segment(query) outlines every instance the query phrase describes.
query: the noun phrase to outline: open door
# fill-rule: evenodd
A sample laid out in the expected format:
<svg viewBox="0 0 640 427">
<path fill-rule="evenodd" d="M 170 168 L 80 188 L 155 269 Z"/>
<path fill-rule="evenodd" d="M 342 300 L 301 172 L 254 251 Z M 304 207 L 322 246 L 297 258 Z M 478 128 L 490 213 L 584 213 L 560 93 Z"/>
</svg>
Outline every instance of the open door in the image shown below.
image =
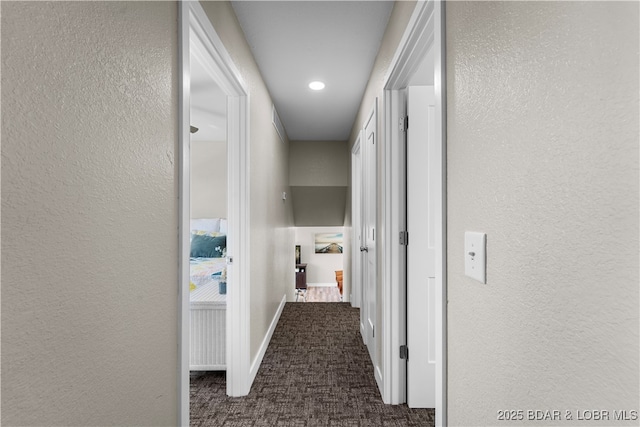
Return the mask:
<svg viewBox="0 0 640 427">
<path fill-rule="evenodd" d="M 365 123 L 363 143 L 363 212 L 363 244 L 360 249 L 363 254 L 363 280 L 364 298 L 361 313 L 364 318 L 365 335 L 364 339 L 369 351 L 370 356 L 375 369 L 376 378 L 380 380 L 380 370 L 378 364 L 376 348 L 376 327 L 377 304 L 376 273 L 376 238 L 376 191 L 377 169 L 376 165 L 377 135 L 377 100 Z"/>
<path fill-rule="evenodd" d="M 353 247 L 358 248 L 363 247 L 362 234 L 362 217 L 361 213 L 362 199 L 362 154 L 361 145 L 362 133 L 361 131 L 352 149 L 352 243 Z M 351 295 L 350 299 L 352 307 L 357 308 L 361 308 L 362 292 L 362 275 L 361 260 L 362 256 L 361 251 L 357 250 L 352 252 L 352 264 Z M 361 322 L 361 334 L 364 330 L 364 326 Z"/>
<path fill-rule="evenodd" d="M 435 126 L 435 96 L 433 86 L 409 86 L 407 100 L 408 121 L 406 153 L 407 159 L 407 226 L 409 241 L 407 248 L 407 343 L 408 350 L 407 371 L 407 405 L 413 408 L 435 408 L 436 372 L 436 249 L 436 199 L 439 169 L 437 165 L 441 157 L 436 153 Z"/>
<path fill-rule="evenodd" d="M 385 210 L 384 227 L 385 242 L 391 242 L 385 255 L 385 272 L 390 276 L 382 283 L 383 315 L 392 322 L 389 334 L 383 334 L 381 354 L 385 362 L 385 384 L 389 383 L 389 391 L 382 396 L 391 403 L 406 403 L 415 407 L 425 406 L 435 408 L 435 426 L 447 425 L 447 372 L 446 237 L 446 107 L 445 36 L 445 1 L 418 2 L 390 67 L 391 71 L 384 84 L 384 108 L 385 155 L 380 162 L 388 172 L 384 190 L 385 201 L 391 199 L 389 218 Z M 421 258 L 419 262 L 413 259 L 409 268 L 417 270 L 421 276 L 422 289 L 418 288 L 408 298 L 405 293 L 410 285 L 398 287 L 398 283 L 405 284 L 407 280 L 407 250 L 421 246 L 422 242 L 431 245 L 426 253 L 435 252 L 433 261 Z M 411 86 L 431 86 L 435 102 L 426 110 L 408 112 L 408 130 L 405 125 L 406 93 Z M 434 125 L 429 128 L 429 136 L 435 140 L 426 147 L 426 153 L 414 155 L 416 148 L 406 147 L 407 130 L 412 133 L 424 122 Z M 412 224 L 407 224 L 408 207 L 407 200 L 428 200 L 426 213 L 413 217 Z M 420 237 L 420 231 L 415 228 L 421 223 L 428 223 L 427 237 Z M 408 345 L 408 362 L 398 355 L 398 347 L 403 354 L 403 345 Z M 433 392 L 432 402 L 421 402 L 414 399 L 424 395 L 426 399 Z M 420 162 L 411 164 L 412 171 L 408 173 L 406 159 Z M 421 391 L 420 384 L 429 385 L 428 390 Z M 426 369 L 429 365 L 434 366 L 435 374 Z M 411 154 L 405 155 L 405 148 L 409 148 Z M 427 365 L 420 371 L 420 363 Z M 433 380 L 425 380 L 430 374 Z M 408 246 L 405 238 L 408 231 Z"/>
</svg>

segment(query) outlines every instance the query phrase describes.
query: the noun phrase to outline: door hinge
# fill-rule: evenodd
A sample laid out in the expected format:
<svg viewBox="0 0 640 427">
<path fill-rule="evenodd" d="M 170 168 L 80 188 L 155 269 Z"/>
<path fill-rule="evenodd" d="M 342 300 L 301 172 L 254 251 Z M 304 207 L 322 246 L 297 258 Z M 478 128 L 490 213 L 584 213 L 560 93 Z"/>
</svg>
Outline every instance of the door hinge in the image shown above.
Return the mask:
<svg viewBox="0 0 640 427">
<path fill-rule="evenodd" d="M 406 132 L 408 129 L 408 116 L 404 116 L 399 119 L 399 130 L 402 132 Z"/>
<path fill-rule="evenodd" d="M 408 232 L 406 231 L 401 231 L 399 234 L 399 239 L 400 245 L 404 245 L 404 246 L 408 245 Z"/>
<path fill-rule="evenodd" d="M 408 361 L 409 357 L 409 351 L 407 345 L 401 345 L 400 348 L 400 358 Z"/>
</svg>

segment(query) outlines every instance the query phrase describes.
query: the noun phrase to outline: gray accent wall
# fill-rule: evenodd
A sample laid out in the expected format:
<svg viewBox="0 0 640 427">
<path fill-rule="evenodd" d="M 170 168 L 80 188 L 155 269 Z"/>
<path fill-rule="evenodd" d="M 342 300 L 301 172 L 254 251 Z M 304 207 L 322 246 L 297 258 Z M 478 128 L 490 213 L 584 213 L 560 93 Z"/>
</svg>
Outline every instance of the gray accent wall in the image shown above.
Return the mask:
<svg viewBox="0 0 640 427">
<path fill-rule="evenodd" d="M 347 143 L 343 141 L 291 141 L 289 171 L 294 215 L 294 222 L 296 226 L 343 226 L 345 215 L 350 155 Z"/>
<path fill-rule="evenodd" d="M 313 186 L 309 187 L 297 186 L 291 186 L 292 202 L 294 210 L 295 225 L 299 227 L 322 226 L 342 226 L 344 220 L 344 216 L 347 190 L 347 186 Z"/>
</svg>

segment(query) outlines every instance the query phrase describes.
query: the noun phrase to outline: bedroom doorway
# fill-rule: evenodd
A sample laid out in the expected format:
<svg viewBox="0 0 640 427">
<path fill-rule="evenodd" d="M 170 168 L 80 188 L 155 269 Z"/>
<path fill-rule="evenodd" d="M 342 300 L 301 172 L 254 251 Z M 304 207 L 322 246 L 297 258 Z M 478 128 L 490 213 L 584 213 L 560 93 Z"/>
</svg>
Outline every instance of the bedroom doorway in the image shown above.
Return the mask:
<svg viewBox="0 0 640 427">
<path fill-rule="evenodd" d="M 190 42 L 190 169 L 190 271 L 189 320 L 190 324 L 189 363 L 191 399 L 197 400 L 198 391 L 195 385 L 206 379 L 220 393 L 226 394 L 226 323 L 227 319 L 226 292 L 233 284 L 227 274 L 226 241 L 234 237 L 228 237 L 228 224 L 227 199 L 228 193 L 227 116 L 227 96 L 217 84 L 204 49 L 196 39 Z"/>
<path fill-rule="evenodd" d="M 248 394 L 250 382 L 248 295 L 249 272 L 248 199 L 247 184 L 248 176 L 248 89 L 199 2 L 180 2 L 180 35 L 179 176 L 180 180 L 179 195 L 179 348 L 178 361 L 179 383 L 179 425 L 189 425 L 190 368 L 201 370 L 226 369 L 226 395 L 241 396 Z M 209 294 L 204 301 L 191 302 L 190 254 L 217 262 L 216 271 L 205 274 L 205 280 L 218 273 L 216 283 L 197 282 L 194 292 L 215 289 L 211 293 L 221 296 L 223 274 L 226 274 L 225 311 L 205 314 L 204 318 L 216 317 L 212 324 L 201 323 L 193 313 L 220 308 L 220 301 L 212 301 Z M 213 342 L 201 343 L 203 364 L 191 360 L 191 336 L 195 335 L 199 339 L 205 337 Z M 193 217 L 197 224 L 193 239 L 198 236 L 198 246 L 191 245 Z M 220 239 L 223 234 L 227 251 L 222 244 L 211 245 L 210 239 Z M 214 188 L 214 183 L 223 184 L 223 188 Z M 191 253 L 196 246 L 198 254 Z"/>
</svg>

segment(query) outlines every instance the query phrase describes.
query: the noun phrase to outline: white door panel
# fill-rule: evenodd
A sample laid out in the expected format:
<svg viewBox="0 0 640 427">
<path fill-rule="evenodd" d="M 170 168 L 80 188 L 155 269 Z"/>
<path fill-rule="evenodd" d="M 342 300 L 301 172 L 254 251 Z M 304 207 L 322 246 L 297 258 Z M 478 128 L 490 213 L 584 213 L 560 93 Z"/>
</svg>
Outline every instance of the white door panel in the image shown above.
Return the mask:
<svg viewBox="0 0 640 427">
<path fill-rule="evenodd" d="M 351 296 L 350 300 L 353 308 L 361 308 L 362 280 L 361 269 L 361 261 L 362 255 L 359 249 L 362 245 L 362 217 L 361 213 L 362 199 L 362 173 L 361 169 L 362 157 L 362 153 L 361 149 L 362 143 L 362 132 L 360 132 L 353 149 L 352 154 L 352 249 L 352 277 Z"/>
<path fill-rule="evenodd" d="M 409 357 L 407 364 L 407 405 L 414 408 L 435 408 L 435 260 L 436 250 L 435 197 L 437 193 L 437 179 L 433 176 L 438 170 L 436 162 L 440 159 L 435 151 L 435 97 L 433 86 L 408 87 L 407 109 L 409 119 L 407 136 L 407 227 L 409 238 L 407 249 L 407 342 Z"/>
<path fill-rule="evenodd" d="M 365 339 L 373 365 L 377 368 L 375 331 L 377 310 L 376 273 L 376 220 L 376 194 L 377 164 L 376 160 L 377 134 L 377 101 L 365 124 L 364 131 L 363 158 L 364 186 L 363 197 L 363 241 L 363 283 L 364 297 L 362 306 L 365 323 Z"/>
</svg>

